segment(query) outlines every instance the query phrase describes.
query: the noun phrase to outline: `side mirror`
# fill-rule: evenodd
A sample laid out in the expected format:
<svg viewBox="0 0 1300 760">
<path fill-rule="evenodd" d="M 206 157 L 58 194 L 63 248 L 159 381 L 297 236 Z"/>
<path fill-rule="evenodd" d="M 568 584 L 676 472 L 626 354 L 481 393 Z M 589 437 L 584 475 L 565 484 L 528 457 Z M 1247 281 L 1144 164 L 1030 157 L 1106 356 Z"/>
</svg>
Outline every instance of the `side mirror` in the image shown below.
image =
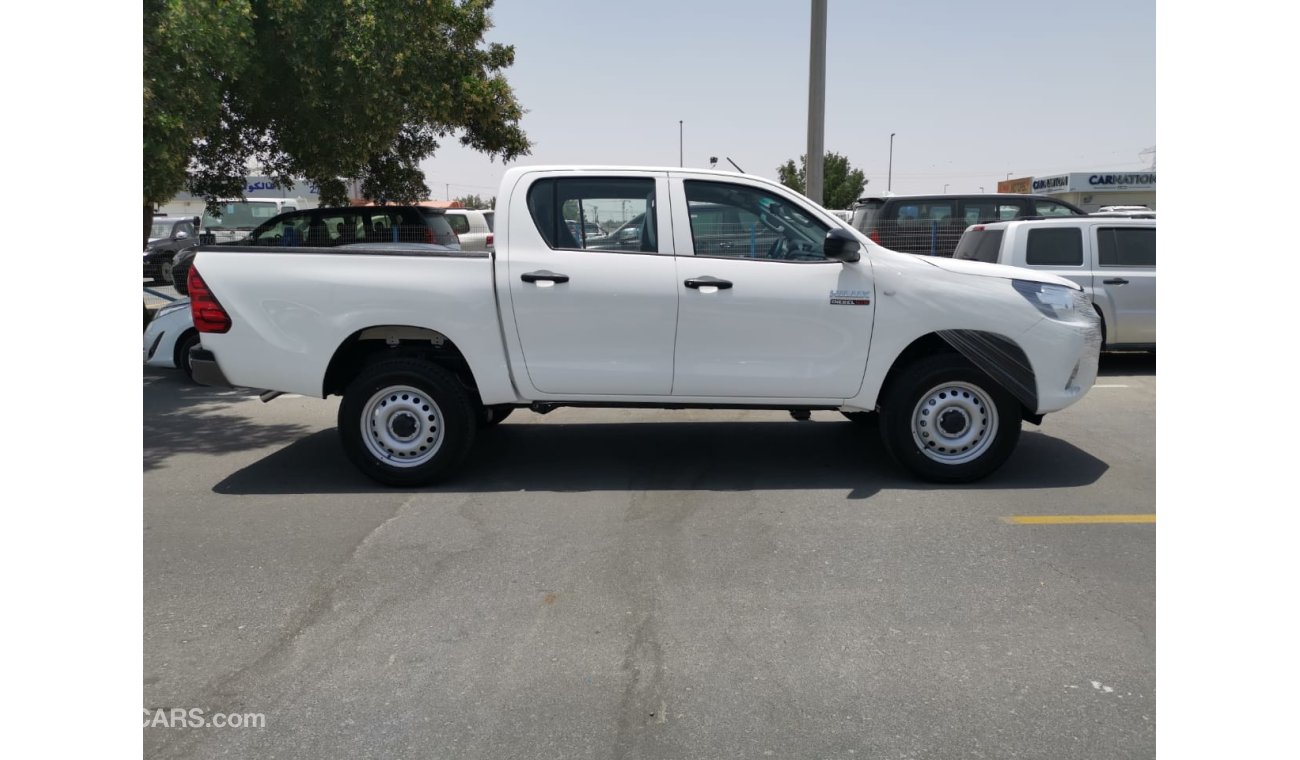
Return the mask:
<svg viewBox="0 0 1300 760">
<path fill-rule="evenodd" d="M 181 232 L 176 233 L 176 239 L 181 240 L 185 239 L 189 237 L 188 233 L 184 231 L 179 231 Z"/>
<path fill-rule="evenodd" d="M 839 228 L 835 228 L 828 233 L 824 243 L 824 256 L 829 259 L 837 260 L 847 263 L 858 262 L 861 257 L 860 251 L 861 245 L 857 238 L 850 231 Z"/>
</svg>

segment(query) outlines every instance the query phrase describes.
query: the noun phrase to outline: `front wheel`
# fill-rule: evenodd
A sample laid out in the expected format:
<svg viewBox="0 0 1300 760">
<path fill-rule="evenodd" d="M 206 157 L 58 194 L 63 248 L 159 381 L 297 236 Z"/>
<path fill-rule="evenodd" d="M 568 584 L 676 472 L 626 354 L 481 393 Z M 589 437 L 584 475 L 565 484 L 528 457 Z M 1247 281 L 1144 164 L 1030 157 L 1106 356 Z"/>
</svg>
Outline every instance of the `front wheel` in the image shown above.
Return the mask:
<svg viewBox="0 0 1300 760">
<path fill-rule="evenodd" d="M 924 480 L 945 483 L 971 482 L 989 475 L 1006 461 L 1018 441 L 1021 424 L 1020 406 L 1014 397 L 986 375 L 955 354 L 942 354 L 921 360 L 909 367 L 891 384 L 882 401 L 881 432 L 884 445 L 894 459 Z"/>
<path fill-rule="evenodd" d="M 473 443 L 476 424 L 473 404 L 467 391 L 453 374 L 436 364 L 418 359 L 395 358 L 379 361 L 365 368 L 346 390 L 338 411 L 338 429 L 344 449 L 350 460 L 369 477 L 383 484 L 394 486 L 413 486 L 434 483 L 451 475 L 464 459 Z"/>
<path fill-rule="evenodd" d="M 190 331 L 184 334 L 176 344 L 174 359 L 175 366 L 183 371 L 189 381 L 193 382 L 193 367 L 189 351 L 200 344 L 200 338 L 198 332 Z"/>
</svg>

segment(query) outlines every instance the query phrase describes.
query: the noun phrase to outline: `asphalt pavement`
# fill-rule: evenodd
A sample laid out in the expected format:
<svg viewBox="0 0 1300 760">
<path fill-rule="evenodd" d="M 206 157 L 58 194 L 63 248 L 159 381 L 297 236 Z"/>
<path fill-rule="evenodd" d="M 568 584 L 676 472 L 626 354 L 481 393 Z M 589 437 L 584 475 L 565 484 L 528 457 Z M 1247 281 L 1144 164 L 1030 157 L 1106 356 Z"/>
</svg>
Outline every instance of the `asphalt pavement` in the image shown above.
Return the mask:
<svg viewBox="0 0 1300 760">
<path fill-rule="evenodd" d="M 780 412 L 561 409 L 545 417 L 522 411 L 482 435 L 462 476 L 439 487 L 396 491 L 365 480 L 344 458 L 333 426 L 338 401 L 287 396 L 263 405 L 252 392 L 187 386 L 179 373 L 146 371 L 144 382 L 145 708 L 264 715 L 263 728 L 145 728 L 146 757 L 368 758 L 1149 758 L 1155 755 L 1155 528 L 1155 358 L 1141 354 L 1104 357 L 1099 383 L 1082 402 L 1026 430 L 1010 462 L 986 481 L 967 487 L 939 487 L 916 482 L 889 461 L 874 430 L 823 411 L 801 423 Z M 1017 517 L 1137 516 L 1137 522 L 1022 524 Z"/>
</svg>

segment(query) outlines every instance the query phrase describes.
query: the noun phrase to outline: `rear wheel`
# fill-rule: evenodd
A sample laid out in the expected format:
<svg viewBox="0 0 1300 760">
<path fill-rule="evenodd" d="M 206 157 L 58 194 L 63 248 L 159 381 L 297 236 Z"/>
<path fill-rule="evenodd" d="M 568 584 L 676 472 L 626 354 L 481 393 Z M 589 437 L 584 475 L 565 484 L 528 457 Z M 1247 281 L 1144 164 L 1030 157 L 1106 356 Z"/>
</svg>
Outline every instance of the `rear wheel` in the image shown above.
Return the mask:
<svg viewBox="0 0 1300 760">
<path fill-rule="evenodd" d="M 464 459 L 473 443 L 476 424 L 474 409 L 468 392 L 452 373 L 434 363 L 417 359 L 395 358 L 378 361 L 365 368 L 346 390 L 338 411 L 338 428 L 344 450 L 355 465 L 371 478 L 386 485 L 411 486 L 433 483 L 451 475 Z"/>
<path fill-rule="evenodd" d="M 1021 423 L 1020 407 L 1015 398 L 986 375 L 955 354 L 942 354 L 923 359 L 904 370 L 891 384 L 882 402 L 881 433 L 884 445 L 894 459 L 921 478 L 932 482 L 957 483 L 974 481 L 989 475 L 1006 461 L 1018 441 Z"/>
</svg>

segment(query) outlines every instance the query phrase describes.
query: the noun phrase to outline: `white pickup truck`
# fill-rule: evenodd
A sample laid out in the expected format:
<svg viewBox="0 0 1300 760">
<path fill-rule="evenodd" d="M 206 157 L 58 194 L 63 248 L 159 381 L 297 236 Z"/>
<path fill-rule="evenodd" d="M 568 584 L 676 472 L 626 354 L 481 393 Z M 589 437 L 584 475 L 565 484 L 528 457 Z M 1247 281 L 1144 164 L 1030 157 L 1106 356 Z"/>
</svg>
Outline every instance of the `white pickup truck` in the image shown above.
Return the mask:
<svg viewBox="0 0 1300 760">
<path fill-rule="evenodd" d="M 1100 342 L 1098 319 L 1085 294 L 1069 280 L 1029 269 L 897 253 L 881 247 L 803 196 L 760 177 L 705 170 L 591 167 L 524 167 L 507 170 L 497 195 L 495 253 L 452 251 L 412 243 L 326 249 L 210 247 L 200 249 L 189 277 L 192 311 L 202 344 L 191 353 L 196 381 L 321 397 L 339 394 L 338 431 L 349 458 L 372 479 L 403 487 L 433 482 L 454 474 L 480 430 L 520 407 L 543 413 L 562 406 L 743 409 L 837 410 L 858 422 L 877 412 L 885 448 L 901 464 L 925 480 L 962 483 L 983 477 L 1005 462 L 1018 440 L 1022 420 L 1034 422 L 1079 400 L 1095 382 Z M 589 234 L 586 221 L 619 234 Z"/>
</svg>

